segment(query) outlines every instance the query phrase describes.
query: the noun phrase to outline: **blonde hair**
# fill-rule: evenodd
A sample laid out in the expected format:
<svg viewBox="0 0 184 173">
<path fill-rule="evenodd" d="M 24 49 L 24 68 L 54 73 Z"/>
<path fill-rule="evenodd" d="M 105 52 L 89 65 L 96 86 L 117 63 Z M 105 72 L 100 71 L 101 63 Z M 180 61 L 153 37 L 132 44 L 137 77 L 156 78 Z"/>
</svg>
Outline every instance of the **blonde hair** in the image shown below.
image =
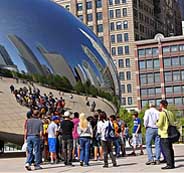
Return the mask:
<svg viewBox="0 0 184 173">
<path fill-rule="evenodd" d="M 79 117 L 80 121 L 80 128 L 83 128 L 84 129 L 88 127 L 88 122 L 85 114 L 83 113 L 81 113 Z"/>
</svg>

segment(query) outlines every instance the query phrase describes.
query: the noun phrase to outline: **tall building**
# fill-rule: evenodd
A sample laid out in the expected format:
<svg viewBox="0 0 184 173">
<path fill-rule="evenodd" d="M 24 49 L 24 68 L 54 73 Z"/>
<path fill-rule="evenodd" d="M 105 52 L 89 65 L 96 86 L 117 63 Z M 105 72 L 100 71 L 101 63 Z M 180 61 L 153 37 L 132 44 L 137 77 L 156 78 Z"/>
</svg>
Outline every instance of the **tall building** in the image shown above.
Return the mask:
<svg viewBox="0 0 184 173">
<path fill-rule="evenodd" d="M 136 60 L 136 78 L 137 84 L 138 106 L 139 109 L 143 108 L 146 104 L 150 102 L 154 102 L 158 106 L 161 99 L 166 99 L 170 105 L 176 105 L 178 109 L 184 113 L 184 36 L 165 37 L 161 34 L 157 34 L 154 39 L 139 41 L 136 42 L 135 60 Z"/>
<path fill-rule="evenodd" d="M 166 33 L 166 29 L 163 28 L 163 22 L 167 19 L 168 21 L 167 15 L 164 19 L 164 21 L 160 20 L 156 20 L 159 16 L 155 16 L 156 6 L 162 5 L 158 3 L 156 4 L 153 0 L 52 0 L 66 8 L 88 26 L 101 40 L 110 53 L 118 70 L 121 87 L 122 96 L 121 98 L 122 106 L 124 106 L 128 109 L 135 109 L 138 107 L 136 87 L 135 58 L 134 50 L 135 48 L 135 40 L 139 40 L 150 39 L 154 37 L 158 30 L 164 34 Z M 174 21 L 174 28 L 178 28 L 176 26 L 178 23 Z M 181 32 L 176 32 L 172 30 L 175 34 L 180 34 Z M 157 25 L 159 21 L 160 25 Z"/>
<path fill-rule="evenodd" d="M 154 0 L 155 19 L 156 25 L 156 29 L 157 33 L 159 32 L 163 34 L 164 36 L 169 37 L 167 36 L 181 35 L 182 33 L 181 16 L 181 12 L 179 3 L 177 1 L 179 0 Z"/>
<path fill-rule="evenodd" d="M 180 7 L 181 15 L 182 20 L 184 21 L 184 1 L 182 0 L 177 0 L 178 3 Z"/>
</svg>

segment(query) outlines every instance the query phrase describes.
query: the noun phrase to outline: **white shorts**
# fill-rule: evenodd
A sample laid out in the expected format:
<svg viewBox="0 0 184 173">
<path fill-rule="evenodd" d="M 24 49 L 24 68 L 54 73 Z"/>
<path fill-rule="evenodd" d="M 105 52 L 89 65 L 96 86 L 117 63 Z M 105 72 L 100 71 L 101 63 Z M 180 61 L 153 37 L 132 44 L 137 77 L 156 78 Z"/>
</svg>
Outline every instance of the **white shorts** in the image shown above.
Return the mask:
<svg viewBox="0 0 184 173">
<path fill-rule="evenodd" d="M 132 144 L 133 146 L 137 146 L 142 145 L 142 134 L 140 133 L 136 135 L 134 132 L 132 139 Z"/>
</svg>

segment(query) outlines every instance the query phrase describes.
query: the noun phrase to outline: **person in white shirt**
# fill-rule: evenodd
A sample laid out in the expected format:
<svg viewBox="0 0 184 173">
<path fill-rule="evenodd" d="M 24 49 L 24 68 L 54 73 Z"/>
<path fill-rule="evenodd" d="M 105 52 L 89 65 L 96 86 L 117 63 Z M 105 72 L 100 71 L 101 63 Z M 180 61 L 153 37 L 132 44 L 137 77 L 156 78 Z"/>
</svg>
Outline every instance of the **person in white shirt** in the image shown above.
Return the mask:
<svg viewBox="0 0 184 173">
<path fill-rule="evenodd" d="M 104 166 L 102 167 L 107 168 L 108 168 L 108 153 L 110 156 L 114 167 L 116 167 L 117 166 L 116 159 L 114 155 L 113 156 L 112 144 L 113 146 L 113 141 L 109 139 L 106 138 L 107 127 L 108 129 L 109 125 L 112 129 L 113 127 L 113 125 L 111 121 L 107 121 L 107 117 L 105 112 L 101 112 L 103 113 L 100 113 L 100 121 L 98 122 L 97 129 L 97 133 L 100 134 L 102 143 L 102 145 L 104 153 Z"/>
<path fill-rule="evenodd" d="M 155 125 L 159 118 L 159 111 L 156 109 L 154 104 L 152 103 L 150 103 L 149 106 L 150 107 L 149 109 L 145 111 L 144 120 L 144 125 L 146 129 L 146 148 L 148 156 L 148 162 L 147 160 L 146 165 L 151 165 L 160 164 L 160 155 L 161 151 L 160 146 L 160 138 L 158 134 L 158 129 L 156 125 Z M 155 145 L 155 152 L 156 158 L 154 161 L 154 158 L 152 150 L 152 141 L 154 141 Z"/>
<path fill-rule="evenodd" d="M 48 136 L 48 141 L 50 156 L 51 160 L 51 164 L 54 164 L 54 162 L 57 162 L 57 158 L 56 153 L 57 147 L 56 149 L 57 145 L 57 138 L 56 140 L 58 133 L 58 125 L 57 125 L 60 121 L 60 117 L 58 116 L 54 116 L 52 117 L 52 121 L 49 125 L 47 130 Z"/>
</svg>

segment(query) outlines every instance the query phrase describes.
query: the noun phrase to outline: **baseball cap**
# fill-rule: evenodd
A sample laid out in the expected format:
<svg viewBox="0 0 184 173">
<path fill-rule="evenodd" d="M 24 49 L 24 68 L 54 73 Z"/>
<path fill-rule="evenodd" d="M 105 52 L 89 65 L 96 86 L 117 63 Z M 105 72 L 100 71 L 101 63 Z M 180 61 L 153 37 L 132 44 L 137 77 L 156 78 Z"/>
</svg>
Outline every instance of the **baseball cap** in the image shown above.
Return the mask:
<svg viewBox="0 0 184 173">
<path fill-rule="evenodd" d="M 53 116 L 52 116 L 51 120 L 52 118 L 52 122 L 53 121 L 61 119 L 60 118 L 60 117 L 55 115 Z"/>
</svg>

